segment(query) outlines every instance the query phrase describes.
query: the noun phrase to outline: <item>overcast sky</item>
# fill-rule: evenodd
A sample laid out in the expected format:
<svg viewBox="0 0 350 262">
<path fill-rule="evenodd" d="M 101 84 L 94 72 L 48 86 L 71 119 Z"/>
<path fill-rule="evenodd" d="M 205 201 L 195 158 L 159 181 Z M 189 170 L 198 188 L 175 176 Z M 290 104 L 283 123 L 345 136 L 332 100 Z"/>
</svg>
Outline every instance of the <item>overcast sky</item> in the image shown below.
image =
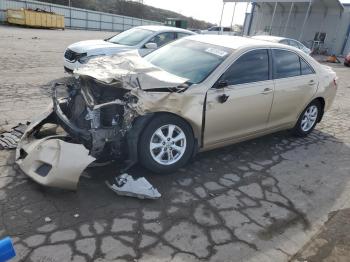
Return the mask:
<svg viewBox="0 0 350 262">
<path fill-rule="evenodd" d="M 145 4 L 151 5 L 159 8 L 166 9 L 180 13 L 186 16 L 190 16 L 198 19 L 210 22 L 215 24 L 219 24 L 220 20 L 223 1 L 221 0 L 144 0 Z M 238 3 L 236 9 L 234 21 L 234 24 L 243 24 L 245 15 L 245 12 L 247 4 L 245 3 Z M 225 26 L 229 26 L 231 23 L 231 19 L 233 11 L 234 3 L 227 3 L 225 9 L 223 24 Z M 350 0 L 343 0 L 340 2 L 346 3 L 350 3 Z"/>
</svg>

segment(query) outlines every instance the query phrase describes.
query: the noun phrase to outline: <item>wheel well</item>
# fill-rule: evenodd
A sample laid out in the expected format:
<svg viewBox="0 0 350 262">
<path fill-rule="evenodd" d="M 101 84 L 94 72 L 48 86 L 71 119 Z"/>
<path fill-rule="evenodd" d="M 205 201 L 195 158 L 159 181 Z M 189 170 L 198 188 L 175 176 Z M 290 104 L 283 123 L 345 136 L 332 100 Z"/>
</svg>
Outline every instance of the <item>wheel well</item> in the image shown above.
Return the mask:
<svg viewBox="0 0 350 262">
<path fill-rule="evenodd" d="M 131 166 L 137 162 L 138 160 L 138 147 L 139 139 L 143 132 L 143 131 L 153 119 L 157 116 L 164 114 L 173 115 L 181 119 L 187 123 L 191 130 L 194 138 L 195 143 L 194 147 L 194 151 L 192 155 L 193 157 L 198 151 L 198 138 L 196 137 L 192 126 L 187 120 L 180 116 L 173 113 L 167 112 L 156 112 L 154 113 L 137 117 L 133 125 L 133 128 L 128 132 L 127 136 L 128 158 L 130 165 Z"/>
<path fill-rule="evenodd" d="M 173 115 L 183 120 L 190 128 L 191 129 L 194 140 L 194 145 L 192 154 L 192 158 L 198 153 L 200 145 L 199 146 L 200 132 L 199 130 L 194 130 L 194 129 L 190 122 L 184 118 L 174 113 L 168 112 L 155 112 L 154 115 L 154 117 L 161 114 L 168 114 Z"/>
<path fill-rule="evenodd" d="M 320 97 L 317 98 L 312 101 L 318 101 L 320 103 L 321 107 L 321 112 L 319 116 L 318 122 L 320 122 L 322 119 L 324 114 L 325 102 L 324 98 Z"/>
<path fill-rule="evenodd" d="M 145 126 L 145 127 L 156 117 L 160 115 L 172 115 L 181 119 L 190 127 L 194 140 L 193 152 L 192 153 L 192 158 L 198 153 L 199 149 L 198 136 L 197 138 L 196 134 L 195 130 L 194 130 L 192 125 L 184 118 L 174 113 L 163 111 L 161 112 L 154 112 L 152 115 L 152 116 L 147 122 Z M 140 135 L 143 133 L 141 132 L 139 135 Z"/>
<path fill-rule="evenodd" d="M 196 137 L 195 133 L 193 129 L 193 126 L 184 118 L 176 114 L 169 112 L 155 112 L 153 115 L 152 119 L 150 119 L 150 121 L 157 116 L 162 115 L 172 115 L 181 119 L 185 122 L 187 123 L 191 130 L 193 135 L 194 139 L 196 139 Z"/>
</svg>

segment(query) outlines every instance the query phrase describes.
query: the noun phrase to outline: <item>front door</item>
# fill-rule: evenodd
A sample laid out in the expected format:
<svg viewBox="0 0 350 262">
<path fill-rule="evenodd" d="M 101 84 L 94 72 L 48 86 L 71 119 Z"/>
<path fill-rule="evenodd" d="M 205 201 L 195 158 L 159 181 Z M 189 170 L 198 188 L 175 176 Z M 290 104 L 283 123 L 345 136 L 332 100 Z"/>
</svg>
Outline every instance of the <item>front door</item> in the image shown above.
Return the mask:
<svg viewBox="0 0 350 262">
<path fill-rule="evenodd" d="M 245 53 L 233 63 L 229 69 L 224 73 L 215 86 L 208 91 L 207 97 L 205 117 L 204 146 L 213 146 L 233 139 L 250 135 L 263 130 L 267 127 L 268 120 L 273 98 L 274 84 L 270 76 L 269 57 L 268 50 L 264 49 L 259 49 Z M 226 84 L 228 86 L 222 87 Z"/>
</svg>

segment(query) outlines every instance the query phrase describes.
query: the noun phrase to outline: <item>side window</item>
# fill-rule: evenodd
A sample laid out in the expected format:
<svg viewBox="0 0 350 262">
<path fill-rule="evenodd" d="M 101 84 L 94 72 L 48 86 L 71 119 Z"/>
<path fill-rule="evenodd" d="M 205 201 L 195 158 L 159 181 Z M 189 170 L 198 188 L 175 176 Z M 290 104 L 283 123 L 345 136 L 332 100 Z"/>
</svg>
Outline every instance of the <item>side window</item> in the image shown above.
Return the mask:
<svg viewBox="0 0 350 262">
<path fill-rule="evenodd" d="M 276 50 L 272 50 L 273 58 L 273 75 L 274 79 L 285 78 L 291 77 L 298 76 L 301 74 L 301 70 L 299 56 L 296 54 L 292 52 L 284 50 L 280 50 L 274 49 Z"/>
<path fill-rule="evenodd" d="M 232 31 L 231 28 L 227 27 L 224 27 L 223 30 L 225 32 L 231 32 Z"/>
<path fill-rule="evenodd" d="M 243 55 L 234 62 L 231 66 L 224 74 L 220 79 L 227 81 L 229 85 L 235 85 L 254 82 L 269 80 L 269 59 L 268 52 L 266 49 L 264 49 L 251 51 Z"/>
<path fill-rule="evenodd" d="M 301 58 L 300 57 L 301 70 L 301 74 L 304 75 L 314 74 L 315 72 L 312 67 L 308 64 Z"/>
<path fill-rule="evenodd" d="M 177 38 L 179 39 L 190 35 L 191 34 L 181 33 L 178 32 L 177 34 Z"/>
<path fill-rule="evenodd" d="M 158 47 L 160 47 L 174 40 L 175 38 L 175 33 L 173 32 L 168 32 L 164 33 L 161 33 L 152 38 L 149 42 L 152 43 L 156 43 Z"/>
</svg>

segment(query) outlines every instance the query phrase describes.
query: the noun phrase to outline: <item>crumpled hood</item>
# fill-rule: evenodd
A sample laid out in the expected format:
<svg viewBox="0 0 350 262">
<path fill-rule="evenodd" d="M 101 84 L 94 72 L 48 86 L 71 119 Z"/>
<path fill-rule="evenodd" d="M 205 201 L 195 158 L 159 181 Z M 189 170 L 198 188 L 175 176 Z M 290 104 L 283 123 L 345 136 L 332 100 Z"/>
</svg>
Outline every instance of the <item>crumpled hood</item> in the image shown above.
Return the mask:
<svg viewBox="0 0 350 262">
<path fill-rule="evenodd" d="M 115 50 L 113 51 L 119 50 L 130 49 L 130 47 L 128 46 L 111 43 L 107 41 L 101 40 L 89 40 L 85 41 L 81 41 L 73 44 L 68 47 L 69 49 L 78 53 L 96 53 L 96 51 L 101 50 L 99 51 L 108 50 Z"/>
<path fill-rule="evenodd" d="M 86 64 L 74 71 L 74 74 L 78 76 L 89 76 L 97 80 L 107 84 L 111 84 L 115 82 L 122 83 L 124 88 L 128 89 L 141 88 L 142 90 L 166 88 L 187 87 L 185 83 L 189 80 L 184 78 L 174 75 L 165 71 L 160 68 L 153 65 L 141 57 L 136 50 L 125 52 L 110 56 L 99 57 L 92 59 Z"/>
</svg>

